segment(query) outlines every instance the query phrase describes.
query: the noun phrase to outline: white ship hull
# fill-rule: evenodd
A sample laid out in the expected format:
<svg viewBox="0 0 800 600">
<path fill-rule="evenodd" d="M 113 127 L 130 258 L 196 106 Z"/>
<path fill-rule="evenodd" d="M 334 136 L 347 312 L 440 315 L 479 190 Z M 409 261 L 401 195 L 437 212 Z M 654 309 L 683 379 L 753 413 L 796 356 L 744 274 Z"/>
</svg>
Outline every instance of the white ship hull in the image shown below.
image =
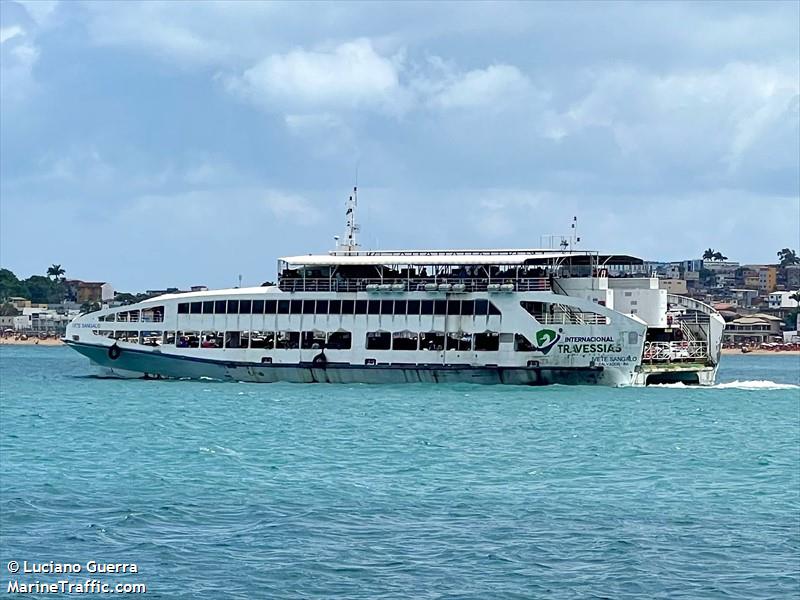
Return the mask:
<svg viewBox="0 0 800 600">
<path fill-rule="evenodd" d="M 120 350 L 120 355 L 112 360 L 108 355 L 108 347 L 67 341 L 67 344 L 99 366 L 110 376 L 150 378 L 204 379 L 261 383 L 291 382 L 296 383 L 392 384 L 411 383 L 459 383 L 527 385 L 602 385 L 615 386 L 635 384 L 633 372 L 600 366 L 505 367 L 472 365 L 426 365 L 380 364 L 368 366 L 328 363 L 322 366 L 310 362 L 303 364 L 270 364 L 224 361 L 194 358 L 128 348 Z"/>
<path fill-rule="evenodd" d="M 67 328 L 65 342 L 110 374 L 128 377 L 212 379 L 225 381 L 325 383 L 468 383 L 534 385 L 563 384 L 623 386 L 657 383 L 712 384 L 718 364 L 723 320 L 711 308 L 686 298 L 674 297 L 671 304 L 680 307 L 673 325 L 666 294 L 652 278 L 610 280 L 594 255 L 511 250 L 487 255 L 480 251 L 435 255 L 428 253 L 293 257 L 284 261 L 280 286 L 167 294 L 133 305 L 105 309 L 76 318 Z M 304 263 L 310 277 L 297 277 L 296 263 Z M 363 278 L 364 269 L 381 275 L 378 280 Z M 561 265 L 567 259 L 578 264 L 570 272 Z"/>
</svg>

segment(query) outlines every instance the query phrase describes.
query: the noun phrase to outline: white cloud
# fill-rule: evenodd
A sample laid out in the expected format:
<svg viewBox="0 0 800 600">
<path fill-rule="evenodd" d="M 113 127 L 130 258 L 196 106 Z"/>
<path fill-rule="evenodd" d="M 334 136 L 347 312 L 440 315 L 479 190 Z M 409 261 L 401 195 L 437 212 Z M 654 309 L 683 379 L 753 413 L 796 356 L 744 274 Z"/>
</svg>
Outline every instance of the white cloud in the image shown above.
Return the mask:
<svg viewBox="0 0 800 600">
<path fill-rule="evenodd" d="M 0 28 L 0 44 L 4 43 L 9 40 L 17 36 L 24 35 L 25 32 L 23 28 L 18 25 L 14 25 L 8 27 Z"/>
<path fill-rule="evenodd" d="M 377 53 L 368 39 L 359 39 L 341 44 L 330 51 L 312 51 L 297 49 L 284 54 L 272 54 L 239 76 L 228 80 L 229 89 L 242 95 L 256 104 L 270 109 L 290 107 L 300 107 L 310 109 L 345 109 L 369 107 L 392 110 L 400 109 L 403 93 L 399 80 L 397 59 L 384 57 Z"/>
<path fill-rule="evenodd" d="M 800 84 L 797 77 L 798 64 L 768 65 L 749 63 L 730 63 L 718 69 L 698 69 L 661 75 L 630 67 L 611 68 L 594 73 L 591 91 L 572 105 L 551 123 L 551 137 L 558 139 L 595 127 L 610 129 L 623 155 L 656 168 L 660 162 L 691 164 L 694 168 L 716 166 L 721 172 L 735 170 L 740 164 L 742 157 L 757 140 L 776 128 L 797 127 L 797 118 L 791 119 L 790 108 L 800 92 Z"/>
<path fill-rule="evenodd" d="M 472 70 L 443 83 L 430 100 L 430 104 L 443 109 L 460 108 L 464 109 L 505 105 L 519 101 L 534 92 L 531 82 L 517 67 L 503 64 L 496 64 L 483 69 Z"/>
</svg>

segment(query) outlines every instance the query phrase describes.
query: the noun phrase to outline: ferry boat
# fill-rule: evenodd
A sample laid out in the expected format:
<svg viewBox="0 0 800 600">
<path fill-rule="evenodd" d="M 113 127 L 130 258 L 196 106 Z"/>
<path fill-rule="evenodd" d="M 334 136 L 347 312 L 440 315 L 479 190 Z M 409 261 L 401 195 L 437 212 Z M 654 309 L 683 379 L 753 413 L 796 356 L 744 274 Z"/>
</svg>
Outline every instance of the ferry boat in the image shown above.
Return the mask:
<svg viewBox="0 0 800 600">
<path fill-rule="evenodd" d="M 358 247 L 355 217 L 356 193 L 348 200 L 345 239 L 332 252 L 279 258 L 277 285 L 166 294 L 127 306 L 111 307 L 76 317 L 68 326 L 64 342 L 110 374 L 122 377 L 169 378 L 204 378 L 250 382 L 409 383 L 556 384 L 595 384 L 617 386 L 675 383 L 713 385 L 720 360 L 724 320 L 713 308 L 701 302 L 660 289 L 656 276 L 626 276 L 645 262 L 635 257 L 575 249 L 565 242 L 560 249 L 363 251 Z"/>
</svg>

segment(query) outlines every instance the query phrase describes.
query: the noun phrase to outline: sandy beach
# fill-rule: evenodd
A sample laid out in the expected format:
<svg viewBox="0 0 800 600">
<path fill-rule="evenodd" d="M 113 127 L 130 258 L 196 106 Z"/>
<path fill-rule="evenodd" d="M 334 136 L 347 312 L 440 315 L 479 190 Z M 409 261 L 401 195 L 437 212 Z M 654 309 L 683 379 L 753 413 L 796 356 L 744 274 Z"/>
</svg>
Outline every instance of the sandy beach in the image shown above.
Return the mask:
<svg viewBox="0 0 800 600">
<path fill-rule="evenodd" d="M 751 355 L 780 355 L 784 356 L 789 355 L 800 355 L 800 351 L 796 350 L 777 351 L 758 349 L 754 349 L 746 353 L 742 353 L 741 349 L 737 348 L 727 348 L 722 350 L 722 355 L 740 355 L 744 354 Z"/>
<path fill-rule="evenodd" d="M 20 340 L 12 338 L 0 338 L 0 345 L 29 345 L 52 346 L 64 345 L 60 339 L 56 338 L 39 339 L 35 337 L 31 337 L 26 340 Z"/>
</svg>

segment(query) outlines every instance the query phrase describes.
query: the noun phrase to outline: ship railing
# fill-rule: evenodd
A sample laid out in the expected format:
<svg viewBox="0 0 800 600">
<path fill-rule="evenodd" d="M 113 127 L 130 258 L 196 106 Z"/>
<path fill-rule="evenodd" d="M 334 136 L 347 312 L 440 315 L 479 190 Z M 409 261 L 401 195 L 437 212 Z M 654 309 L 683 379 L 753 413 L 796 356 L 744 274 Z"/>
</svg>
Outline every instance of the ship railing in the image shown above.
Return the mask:
<svg viewBox="0 0 800 600">
<path fill-rule="evenodd" d="M 556 310 L 552 313 L 546 312 L 533 313 L 532 315 L 539 323 L 549 325 L 567 324 L 578 325 L 604 325 L 608 324 L 608 319 L 603 315 L 595 313 L 583 312 L 579 310 L 568 307 L 562 309 Z"/>
<path fill-rule="evenodd" d="M 680 342 L 673 341 L 669 342 L 644 342 L 643 358 L 645 362 L 692 362 L 705 361 L 708 357 L 708 346 L 707 342 L 701 341 L 686 341 Z"/>
<path fill-rule="evenodd" d="M 550 286 L 547 278 L 433 278 L 336 279 L 332 278 L 281 278 L 278 283 L 279 290 L 290 292 L 393 292 L 415 291 L 464 293 L 479 292 L 550 291 Z"/>
</svg>

